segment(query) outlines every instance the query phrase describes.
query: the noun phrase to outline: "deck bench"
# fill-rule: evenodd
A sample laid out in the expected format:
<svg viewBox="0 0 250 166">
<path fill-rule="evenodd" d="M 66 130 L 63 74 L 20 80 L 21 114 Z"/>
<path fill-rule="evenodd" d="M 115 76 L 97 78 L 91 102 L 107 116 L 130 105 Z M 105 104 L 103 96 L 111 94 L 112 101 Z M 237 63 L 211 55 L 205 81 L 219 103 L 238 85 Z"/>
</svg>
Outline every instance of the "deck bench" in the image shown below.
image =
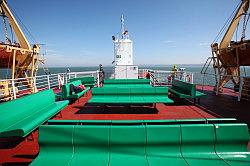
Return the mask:
<svg viewBox="0 0 250 166">
<path fill-rule="evenodd" d="M 186 98 L 184 99 L 190 98 L 194 99 L 194 104 L 196 101 L 197 98 L 199 103 L 199 99 L 203 97 L 206 97 L 206 94 L 203 93 L 196 90 L 196 85 L 191 83 L 185 82 L 180 80 L 174 79 L 172 82 L 172 86 L 169 90 L 171 94 L 178 98 L 183 98 L 181 99 Z"/>
<path fill-rule="evenodd" d="M 74 152 L 74 146 L 73 142 L 74 130 L 75 126 L 71 125 L 55 125 L 53 126 L 41 126 L 39 129 L 39 135 L 38 139 L 39 143 L 39 154 L 38 156 L 30 165 L 42 166 L 47 165 L 52 165 L 50 166 L 57 165 L 68 165 L 68 164 L 71 159 Z"/>
<path fill-rule="evenodd" d="M 241 165 L 242 166 L 246 166 L 250 165 L 250 153 L 246 145 L 248 144 L 249 140 L 249 136 L 248 129 L 246 124 L 238 123 L 234 123 L 236 124 L 216 124 L 214 125 L 216 130 L 216 139 L 215 148 L 217 155 L 225 161 L 230 165 L 235 166 Z"/>
<path fill-rule="evenodd" d="M 117 123 L 115 124 L 122 123 L 120 124 L 131 123 L 129 124 L 136 123 L 141 123 L 146 125 L 148 124 L 161 125 L 180 124 L 212 124 L 231 123 L 237 123 L 237 119 L 233 118 L 197 118 L 195 119 L 169 119 L 151 120 L 52 120 L 48 120 L 47 124 L 50 125 L 75 125 L 94 124 L 101 124 L 106 125 L 112 123 Z"/>
<path fill-rule="evenodd" d="M 92 98 L 87 102 L 89 103 L 93 103 L 114 104 L 143 104 L 164 103 L 173 103 L 173 101 L 172 100 L 168 98 L 168 88 L 166 87 L 136 87 L 131 88 L 133 87 L 120 88 L 110 87 L 106 88 L 105 87 L 101 88 L 93 88 L 92 91 Z"/>
<path fill-rule="evenodd" d="M 69 79 L 69 81 L 70 83 L 75 81 L 80 80 L 82 85 L 86 86 L 87 87 L 94 87 L 96 83 L 95 82 L 95 78 L 93 77 L 75 77 L 77 78 L 73 78 Z"/>
<path fill-rule="evenodd" d="M 39 128 L 39 139 L 40 151 L 38 156 L 31 164 L 32 166 L 41 165 L 66 165 L 79 165 L 83 163 L 87 166 L 98 165 L 125 166 L 129 165 L 146 166 L 155 166 L 178 165 L 184 166 L 191 165 L 203 165 L 207 166 L 214 165 L 249 165 L 250 161 L 250 152 L 247 151 L 247 144 L 249 139 L 247 125 L 239 123 L 187 124 L 164 124 L 148 120 L 138 121 L 86 121 L 82 124 L 79 124 L 79 120 L 76 120 L 77 124 L 74 125 L 74 119 L 67 125 L 65 120 L 61 126 L 58 121 L 56 125 L 44 125 Z"/>
<path fill-rule="evenodd" d="M 81 81 L 79 80 L 75 81 L 74 81 L 66 84 L 62 86 L 61 96 L 63 99 L 67 99 L 69 100 L 74 99 L 78 99 L 84 95 L 84 94 L 90 90 L 90 87 L 86 87 L 86 89 L 81 92 L 77 93 L 74 93 L 70 95 L 70 84 L 73 84 L 75 86 L 79 86 L 81 83 Z"/>
<path fill-rule="evenodd" d="M 148 79 L 105 79 L 104 82 L 104 87 L 151 87 L 150 82 L 150 80 Z"/>
<path fill-rule="evenodd" d="M 216 165 L 227 166 L 227 162 L 226 164 L 216 153 L 215 148 L 214 150 L 214 145 L 216 141 L 215 135 L 214 126 L 213 124 L 195 124 L 197 125 L 192 124 L 188 124 L 186 125 L 181 125 L 182 141 L 182 145 L 181 147 L 183 156 L 189 164 L 190 165 Z"/>
<path fill-rule="evenodd" d="M 5 103 L 0 104 L 0 137 L 8 137 L 12 136 L 21 137 L 25 137 L 33 131 L 39 126 L 55 115 L 61 110 L 68 105 L 68 101 L 63 101 L 55 102 L 55 96 L 53 90 L 45 90 L 40 92 L 22 97 Z"/>
</svg>

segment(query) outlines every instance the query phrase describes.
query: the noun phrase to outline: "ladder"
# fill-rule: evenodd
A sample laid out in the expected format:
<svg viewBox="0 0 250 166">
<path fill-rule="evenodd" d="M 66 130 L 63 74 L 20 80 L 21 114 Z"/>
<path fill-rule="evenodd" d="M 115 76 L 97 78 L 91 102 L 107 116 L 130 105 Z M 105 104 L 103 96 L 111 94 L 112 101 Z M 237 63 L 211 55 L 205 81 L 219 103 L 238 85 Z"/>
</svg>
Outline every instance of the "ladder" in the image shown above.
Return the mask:
<svg viewBox="0 0 250 166">
<path fill-rule="evenodd" d="M 201 74 L 206 74 L 206 72 L 212 61 L 214 57 L 211 57 L 207 58 L 207 59 L 201 71 Z"/>
</svg>

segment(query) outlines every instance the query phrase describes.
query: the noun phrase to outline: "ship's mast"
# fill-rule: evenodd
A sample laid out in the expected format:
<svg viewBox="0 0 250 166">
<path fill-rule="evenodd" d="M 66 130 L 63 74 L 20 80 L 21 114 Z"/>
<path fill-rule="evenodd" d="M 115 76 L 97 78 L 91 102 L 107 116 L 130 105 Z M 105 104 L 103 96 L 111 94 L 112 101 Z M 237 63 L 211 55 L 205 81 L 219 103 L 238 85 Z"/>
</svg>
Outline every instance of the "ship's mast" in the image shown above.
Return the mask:
<svg viewBox="0 0 250 166">
<path fill-rule="evenodd" d="M 125 28 L 125 21 L 123 13 L 121 16 L 121 39 L 128 39 L 129 38 L 128 33 L 127 29 L 126 31 Z"/>
<path fill-rule="evenodd" d="M 123 40 L 124 36 L 125 28 L 125 22 L 124 24 L 125 19 L 124 21 L 124 15 L 122 13 L 121 18 L 121 35 Z"/>
</svg>

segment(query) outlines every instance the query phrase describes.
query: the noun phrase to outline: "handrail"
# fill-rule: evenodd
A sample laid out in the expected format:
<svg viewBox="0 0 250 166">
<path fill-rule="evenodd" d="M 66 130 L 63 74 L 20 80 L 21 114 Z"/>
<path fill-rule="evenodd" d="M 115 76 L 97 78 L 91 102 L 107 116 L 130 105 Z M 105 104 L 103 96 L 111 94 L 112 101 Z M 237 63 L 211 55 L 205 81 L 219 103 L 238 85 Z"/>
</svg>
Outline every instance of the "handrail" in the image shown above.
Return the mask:
<svg viewBox="0 0 250 166">
<path fill-rule="evenodd" d="M 238 77 L 239 79 L 239 90 L 237 100 L 240 101 L 241 99 L 242 93 L 244 82 L 244 78 L 250 78 L 250 76 L 246 76 L 232 75 L 227 75 L 229 74 L 223 75 L 218 74 L 216 75 L 217 74 L 207 73 L 203 73 L 201 74 L 213 76 L 216 77 L 216 76 L 221 77 L 221 76 L 226 77 Z M 216 95 L 217 95 L 219 94 L 218 89 L 219 84 L 217 84 L 217 88 Z"/>
<path fill-rule="evenodd" d="M 20 97 L 27 94 L 33 93 L 32 90 L 35 92 L 40 90 L 42 89 L 59 88 L 64 84 L 68 83 L 68 80 L 71 78 L 86 76 L 91 76 L 95 77 L 96 81 L 96 86 L 100 86 L 99 70 L 96 71 L 71 72 L 67 73 L 61 73 L 45 75 L 40 75 L 33 78 L 33 77 L 22 78 L 14 79 L 1 79 L 0 82 L 7 82 L 8 84 L 8 91 L 10 95 L 13 99 Z M 186 71 L 177 71 L 157 70 L 143 69 L 139 69 L 139 78 L 146 78 L 147 73 L 150 73 L 150 81 L 152 86 L 170 86 L 173 78 L 177 78 L 188 82 L 193 83 L 194 79 L 193 80 L 194 74 L 194 73 Z M 240 84 L 238 96 L 238 101 L 240 101 L 241 97 L 242 89 L 244 82 L 243 76 L 226 75 L 224 76 L 239 77 L 243 79 L 240 79 Z M 35 85 L 34 88 L 28 88 L 26 84 L 23 83 L 31 83 Z M 203 74 L 206 75 L 216 76 L 215 74 L 205 73 Z M 0 98 L 1 96 L 2 95 L 0 91 Z M 2 100 L 1 97 L 0 100 Z"/>
<path fill-rule="evenodd" d="M 47 89 L 57 88 L 61 88 L 62 85 L 66 84 L 70 77 L 70 76 L 74 75 L 74 77 L 86 75 L 90 75 L 96 78 L 97 82 L 100 79 L 99 78 L 99 71 L 86 71 L 82 72 L 78 72 L 62 73 L 45 75 L 41 75 L 34 77 L 21 78 L 13 79 L 1 79 L 0 82 L 5 82 L 9 85 L 7 85 L 8 89 L 7 88 L 8 94 L 8 98 L 7 100 L 6 94 L 0 92 L 2 96 L 2 98 L 0 98 L 1 101 L 5 101 L 11 99 L 15 99 L 22 96 L 32 93 L 42 90 Z M 34 86 L 32 88 L 28 87 L 25 83 L 32 83 Z M 99 82 L 96 83 L 98 87 L 99 86 Z"/>
</svg>

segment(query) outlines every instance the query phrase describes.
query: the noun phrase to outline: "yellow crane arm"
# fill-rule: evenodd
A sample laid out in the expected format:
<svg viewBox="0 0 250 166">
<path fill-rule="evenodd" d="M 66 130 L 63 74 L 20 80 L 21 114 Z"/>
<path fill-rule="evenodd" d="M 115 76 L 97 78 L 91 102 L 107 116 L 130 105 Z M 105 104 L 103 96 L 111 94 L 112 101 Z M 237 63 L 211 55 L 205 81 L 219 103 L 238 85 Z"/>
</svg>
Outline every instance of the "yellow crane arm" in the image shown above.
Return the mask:
<svg viewBox="0 0 250 166">
<path fill-rule="evenodd" d="M 235 15 L 226 32 L 221 42 L 219 47 L 220 49 L 227 48 L 229 45 L 235 31 L 235 29 L 236 29 L 242 15 L 242 14 L 246 13 L 249 7 L 249 0 L 242 0 L 241 4 L 238 9 Z"/>
<path fill-rule="evenodd" d="M 13 15 L 11 11 L 7 5 L 6 1 L 4 0 L 0 0 L 1 9 L 4 11 L 0 11 L 8 17 L 11 27 L 12 25 L 13 31 L 14 31 L 21 48 L 30 50 L 31 48 L 30 44 L 29 43 L 21 29 Z"/>
</svg>

